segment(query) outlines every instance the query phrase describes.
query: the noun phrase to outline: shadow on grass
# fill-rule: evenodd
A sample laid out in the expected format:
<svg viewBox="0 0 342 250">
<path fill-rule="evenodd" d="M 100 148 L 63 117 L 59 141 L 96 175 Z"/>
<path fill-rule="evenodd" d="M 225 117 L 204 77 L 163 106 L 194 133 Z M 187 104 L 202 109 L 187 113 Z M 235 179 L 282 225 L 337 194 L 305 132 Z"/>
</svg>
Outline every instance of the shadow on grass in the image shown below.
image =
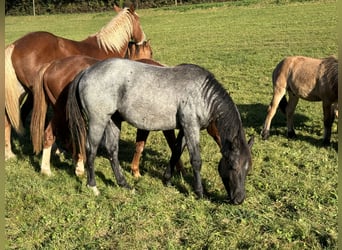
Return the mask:
<svg viewBox="0 0 342 250">
<path fill-rule="evenodd" d="M 244 128 L 252 128 L 258 133 L 254 136 L 260 136 L 267 113 L 268 105 L 263 104 L 259 103 L 253 104 L 247 104 L 237 105 L 240 113 Z M 272 121 L 270 131 L 270 136 L 275 135 L 277 130 L 282 129 L 285 131 L 287 131 L 286 126 L 286 118 L 284 114 L 278 109 Z M 319 139 L 315 139 L 314 137 L 307 136 L 297 133 L 297 137 L 293 140 L 305 141 L 315 146 L 324 147 L 323 142 L 323 137 Z M 310 117 L 300 114 L 294 113 L 294 120 L 295 128 L 303 127 L 307 127 L 306 123 L 312 119 Z M 330 146 L 337 151 L 338 149 L 338 143 L 333 141 Z M 286 132 L 282 136 L 287 137 Z"/>
<path fill-rule="evenodd" d="M 260 135 L 262 129 L 267 115 L 268 105 L 263 104 L 259 103 L 255 103 L 251 104 L 245 104 L 237 105 L 241 116 L 242 122 L 244 127 L 251 127 L 257 130 Z M 273 126 L 273 128 L 277 128 L 286 127 L 286 118 L 284 114 L 278 109 L 275 115 L 272 120 L 271 127 L 271 131 Z M 310 118 L 304 115 L 294 113 L 294 119 L 295 125 L 300 126 L 304 125 Z"/>
</svg>

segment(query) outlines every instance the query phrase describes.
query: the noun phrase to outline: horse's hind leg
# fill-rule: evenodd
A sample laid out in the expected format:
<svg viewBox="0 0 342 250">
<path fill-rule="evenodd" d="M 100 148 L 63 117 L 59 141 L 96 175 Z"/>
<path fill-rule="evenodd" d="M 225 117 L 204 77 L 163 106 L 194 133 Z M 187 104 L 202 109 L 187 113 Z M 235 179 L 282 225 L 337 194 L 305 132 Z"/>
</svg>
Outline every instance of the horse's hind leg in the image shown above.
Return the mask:
<svg viewBox="0 0 342 250">
<path fill-rule="evenodd" d="M 109 119 L 111 118 L 103 117 L 94 117 L 91 119 L 89 119 L 86 146 L 86 154 L 87 158 L 86 158 L 87 180 L 87 186 L 91 189 L 92 189 L 95 195 L 99 195 L 99 192 L 96 186 L 94 163 L 98 147 L 100 144 L 103 135 L 107 125 Z"/>
<path fill-rule="evenodd" d="M 286 93 L 286 89 L 283 87 L 274 86 L 273 95 L 272 101 L 271 102 L 268 108 L 268 112 L 265 120 L 263 129 L 261 135 L 262 135 L 262 139 L 266 140 L 269 136 L 269 133 L 271 122 L 276 112 L 280 102 L 285 95 Z"/>
<path fill-rule="evenodd" d="M 42 157 L 41 168 L 40 167 L 41 171 L 40 172 L 44 175 L 51 176 L 50 159 L 51 161 L 51 152 L 52 146 L 55 141 L 55 136 L 53 135 L 52 122 L 51 120 L 48 124 L 48 125 L 44 132 L 44 141 Z"/>
<path fill-rule="evenodd" d="M 289 90 L 289 99 L 288 104 L 286 108 L 287 129 L 287 137 L 290 138 L 295 138 L 296 136 L 295 130 L 294 129 L 294 125 L 293 118 L 294 112 L 299 100 L 299 97 L 295 95 L 291 92 Z"/>
<path fill-rule="evenodd" d="M 176 142 L 176 138 L 174 130 L 165 130 L 167 131 L 163 131 L 164 137 L 166 138 L 168 145 L 171 150 L 172 151 L 174 147 Z M 179 159 L 176 164 L 176 169 L 183 174 L 184 174 L 184 167 L 183 163 L 180 158 Z"/>
<path fill-rule="evenodd" d="M 331 134 L 332 125 L 334 120 L 335 114 L 334 106 L 330 103 L 324 102 L 323 100 L 323 105 L 324 123 L 324 132 L 323 143 L 324 145 L 328 145 L 330 144 Z"/>
<path fill-rule="evenodd" d="M 107 125 L 105 131 L 104 143 L 109 155 L 109 159 L 111 163 L 111 166 L 118 184 L 119 186 L 127 188 L 131 188 L 128 184 L 122 172 L 122 170 L 118 159 L 119 145 L 120 129 L 120 125 L 116 126 L 112 120 L 110 120 Z"/>
<path fill-rule="evenodd" d="M 137 132 L 136 138 L 135 151 L 131 165 L 131 169 L 133 176 L 137 178 L 142 176 L 141 175 L 139 169 L 139 163 L 141 156 L 142 153 L 144 149 L 146 141 L 148 137 L 150 131 L 138 129 Z"/>
<path fill-rule="evenodd" d="M 182 153 L 185 147 L 185 142 L 184 133 L 182 129 L 180 129 L 178 135 L 174 144 L 170 160 L 166 170 L 165 169 L 164 177 L 163 175 L 165 185 L 170 185 L 170 181 L 173 175 L 175 165 L 179 160 Z"/>
</svg>

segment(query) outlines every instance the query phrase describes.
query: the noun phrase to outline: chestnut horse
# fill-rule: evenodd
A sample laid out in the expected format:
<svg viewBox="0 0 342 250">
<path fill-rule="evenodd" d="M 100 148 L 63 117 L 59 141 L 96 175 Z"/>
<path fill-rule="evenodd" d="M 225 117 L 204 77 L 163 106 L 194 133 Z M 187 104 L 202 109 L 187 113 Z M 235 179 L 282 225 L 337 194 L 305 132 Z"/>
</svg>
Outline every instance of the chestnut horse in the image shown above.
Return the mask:
<svg viewBox="0 0 342 250">
<path fill-rule="evenodd" d="M 279 63 L 274 70 L 272 78 L 273 82 L 273 96 L 264 125 L 262 132 L 262 138 L 266 140 L 269 136 L 269 132 L 271 121 L 274 116 L 279 105 L 282 112 L 286 114 L 287 121 L 288 137 L 292 138 L 296 136 L 293 123 L 293 116 L 295 108 L 298 102 L 299 98 L 309 101 L 322 101 L 324 118 L 324 138 L 323 143 L 326 145 L 330 143 L 331 133 L 331 128 L 335 117 L 336 105 L 338 98 L 338 60 L 333 56 L 322 59 L 311 58 L 300 56 L 294 56 L 286 58 Z M 285 95 L 288 90 L 289 98 L 289 102 L 287 102 Z"/>
<path fill-rule="evenodd" d="M 68 88 L 70 83 L 78 72 L 86 68 L 95 63 L 100 62 L 97 59 L 86 56 L 77 55 L 54 61 L 42 68 L 40 72 L 47 96 L 54 110 L 54 114 L 45 131 L 44 138 L 44 144 L 41 167 L 41 173 L 49 176 L 51 175 L 50 162 L 52 144 L 55 142 L 56 136 L 60 138 L 67 147 L 70 147 L 69 142 L 70 135 L 67 125 L 65 110 L 66 102 L 66 98 L 68 94 Z M 143 45 L 137 45 L 130 42 L 129 49 L 125 57 L 142 62 L 162 66 L 162 65 L 155 61 L 148 59 L 152 57 L 152 50 L 148 42 L 144 42 Z M 138 128 L 136 138 L 136 147 L 131 166 L 132 173 L 134 177 L 140 177 L 139 162 L 150 131 L 140 130 Z M 84 174 L 84 164 L 82 155 L 78 153 L 77 158 L 74 154 L 74 157 L 76 164 L 75 172 L 78 177 Z M 176 140 L 175 134 L 173 130 L 168 130 L 163 132 L 169 146 L 172 150 Z M 180 159 L 176 165 L 177 171 L 183 171 L 184 169 L 182 161 Z"/>
<path fill-rule="evenodd" d="M 48 32 L 33 32 L 26 35 L 7 46 L 5 50 L 5 108 L 6 112 L 5 119 L 5 158 L 7 159 L 14 155 L 11 149 L 10 137 L 11 125 L 18 134 L 22 134 L 24 130 L 20 115 L 20 106 L 28 93 L 33 95 L 33 108 L 30 129 L 34 152 L 37 154 L 41 151 L 44 134 L 45 116 L 47 108 L 47 101 L 44 94 L 42 82 L 38 82 L 39 76 L 38 72 L 42 66 L 54 60 L 74 55 L 85 55 L 99 59 L 104 59 L 112 57 L 124 57 L 130 40 L 141 44 L 145 39 L 145 35 L 142 29 L 139 18 L 135 11 L 133 3 L 130 8 L 126 8 L 122 9 L 115 5 L 114 9 L 118 14 L 105 26 L 101 30 L 81 41 L 75 41 L 56 36 Z"/>
<path fill-rule="evenodd" d="M 70 149 L 69 141 L 70 135 L 66 119 L 65 109 L 66 103 L 66 99 L 68 92 L 68 85 L 80 71 L 99 61 L 98 59 L 82 55 L 76 55 L 56 60 L 42 68 L 39 72 L 49 102 L 53 108 L 53 117 L 49 122 L 45 130 L 44 137 L 43 151 L 41 167 L 41 173 L 47 175 L 51 175 L 50 162 L 51 150 L 52 146 L 55 141 L 57 136 L 68 149 Z M 136 60 L 142 58 L 152 58 L 152 49 L 149 42 L 144 42 L 141 46 L 130 41 L 125 58 Z M 82 175 L 84 171 L 82 156 L 79 154 L 76 164 L 76 175 Z M 139 162 L 140 155 L 137 161 Z"/>
</svg>

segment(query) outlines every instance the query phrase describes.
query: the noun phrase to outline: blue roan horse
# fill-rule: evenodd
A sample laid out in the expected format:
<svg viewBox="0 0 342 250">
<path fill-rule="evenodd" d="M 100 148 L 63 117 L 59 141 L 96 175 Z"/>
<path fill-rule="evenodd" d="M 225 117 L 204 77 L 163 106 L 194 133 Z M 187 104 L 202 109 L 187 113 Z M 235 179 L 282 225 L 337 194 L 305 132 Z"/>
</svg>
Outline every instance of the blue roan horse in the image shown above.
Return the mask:
<svg viewBox="0 0 342 250">
<path fill-rule="evenodd" d="M 175 163 L 178 161 L 185 146 L 187 144 L 194 175 L 194 188 L 197 195 L 203 198 L 203 190 L 200 173 L 202 163 L 200 155 L 200 130 L 215 125 L 218 133 L 221 149 L 222 157 L 218 166 L 218 170 L 228 194 L 230 202 L 234 204 L 241 204 L 245 197 L 245 178 L 252 165 L 251 154 L 252 138 L 247 144 L 239 112 L 231 98 L 210 72 L 198 66 L 189 64 L 183 64 L 173 67 L 162 67 L 124 59 L 109 59 L 100 62 L 81 72 L 75 79 L 70 87 L 67 105 L 67 113 L 73 141 L 78 143 L 78 147 L 82 154 L 87 156 L 86 165 L 88 173 L 87 184 L 97 194 L 94 170 L 94 159 L 102 137 L 104 136 L 105 146 L 110 156 L 109 158 L 117 181 L 120 186 L 129 188 L 121 169 L 118 159 L 118 150 L 121 122 L 126 121 L 137 128 L 145 130 L 166 130 L 179 129 L 176 144 L 171 156 L 170 163 L 164 175 L 165 181 L 169 182 L 172 176 Z"/>
</svg>

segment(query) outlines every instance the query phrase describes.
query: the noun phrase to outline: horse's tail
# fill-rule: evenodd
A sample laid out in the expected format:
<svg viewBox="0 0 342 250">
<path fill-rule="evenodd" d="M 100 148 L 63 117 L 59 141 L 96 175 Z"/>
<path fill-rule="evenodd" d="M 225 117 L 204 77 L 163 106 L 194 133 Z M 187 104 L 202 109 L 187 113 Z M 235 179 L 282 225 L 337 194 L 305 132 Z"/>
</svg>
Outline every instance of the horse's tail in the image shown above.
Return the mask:
<svg viewBox="0 0 342 250">
<path fill-rule="evenodd" d="M 24 129 L 20 114 L 20 97 L 21 93 L 18 89 L 19 82 L 16 76 L 15 70 L 13 66 L 11 57 L 15 46 L 16 45 L 12 44 L 7 46 L 5 50 L 5 110 L 11 124 L 17 133 L 20 135 L 24 134 Z"/>
<path fill-rule="evenodd" d="M 78 148 L 79 152 L 83 157 L 84 161 L 86 161 L 86 124 L 80 106 L 80 102 L 78 92 L 78 88 L 79 82 L 83 75 L 85 71 L 81 71 L 75 78 L 69 86 L 68 96 L 67 100 L 66 109 L 66 116 L 69 124 L 69 128 L 71 133 L 72 142 L 73 154 L 74 159 L 76 159 L 77 153 Z M 77 141 L 77 146 L 76 144 Z"/>
<path fill-rule="evenodd" d="M 33 95 L 33 107 L 31 119 L 30 129 L 33 147 L 34 152 L 37 154 L 42 150 L 42 148 L 44 137 L 45 122 L 47 111 L 48 105 L 43 86 L 43 77 L 46 70 L 49 64 L 44 64 L 40 69 L 36 77 L 34 82 L 32 91 Z"/>
<path fill-rule="evenodd" d="M 272 77 L 273 86 L 275 87 L 276 86 L 280 88 L 285 88 L 286 90 L 287 86 L 286 77 L 287 77 L 289 69 L 289 64 L 287 60 L 289 60 L 289 58 L 286 58 L 284 59 L 278 63 L 273 72 Z M 284 95 L 280 101 L 279 106 L 278 106 L 282 113 L 286 114 L 286 108 L 288 103 L 286 97 Z"/>
</svg>

